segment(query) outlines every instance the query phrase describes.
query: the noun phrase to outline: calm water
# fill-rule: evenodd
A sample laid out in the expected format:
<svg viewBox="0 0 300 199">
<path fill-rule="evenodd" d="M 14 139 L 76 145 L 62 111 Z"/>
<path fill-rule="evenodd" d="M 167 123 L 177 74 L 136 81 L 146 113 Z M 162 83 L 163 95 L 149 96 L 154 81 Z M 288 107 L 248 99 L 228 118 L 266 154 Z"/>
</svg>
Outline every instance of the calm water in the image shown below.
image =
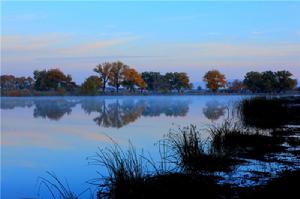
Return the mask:
<svg viewBox="0 0 300 199">
<path fill-rule="evenodd" d="M 182 126 L 193 124 L 203 127 L 212 123 L 219 123 L 230 114 L 228 110 L 235 103 L 243 98 L 239 96 L 186 96 L 162 97 L 53 97 L 47 98 L 43 97 L 27 98 L 1 98 L 1 164 L 2 168 L 1 187 L 2 191 L 1 195 L 3 199 L 26 198 L 37 198 L 39 184 L 37 180 L 39 176 L 46 176 L 46 171 L 52 171 L 61 178 L 66 179 L 72 190 L 79 193 L 89 187 L 86 181 L 98 177 L 97 171 L 101 172 L 101 168 L 89 164 L 87 158 L 92 155 L 100 148 L 111 144 L 110 137 L 121 145 L 127 146 L 129 140 L 138 148 L 153 154 L 157 154 L 157 148 L 154 144 L 172 129 Z M 204 131 L 202 136 L 207 136 Z"/>
</svg>

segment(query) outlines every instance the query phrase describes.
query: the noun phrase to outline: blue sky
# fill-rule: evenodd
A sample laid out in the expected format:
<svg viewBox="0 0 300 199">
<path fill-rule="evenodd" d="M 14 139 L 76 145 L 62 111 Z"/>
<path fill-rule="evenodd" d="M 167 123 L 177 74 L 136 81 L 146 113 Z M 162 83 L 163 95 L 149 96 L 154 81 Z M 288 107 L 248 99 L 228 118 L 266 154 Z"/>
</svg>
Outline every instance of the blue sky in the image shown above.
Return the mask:
<svg viewBox="0 0 300 199">
<path fill-rule="evenodd" d="M 209 69 L 218 69 L 230 79 L 242 79 L 246 72 L 252 70 L 262 71 L 267 70 L 289 70 L 300 80 L 300 2 L 166 2 L 17 2 L 2 2 L 1 19 L 2 24 L 1 31 L 1 74 L 32 75 L 32 70 L 39 69 L 60 68 L 67 73 L 71 74 L 78 83 L 82 82 L 87 76 L 93 74 L 92 70 L 99 62 L 120 60 L 140 71 L 159 71 L 163 73 L 169 71 L 185 71 L 190 75 L 193 82 L 201 81 L 203 74 Z"/>
</svg>

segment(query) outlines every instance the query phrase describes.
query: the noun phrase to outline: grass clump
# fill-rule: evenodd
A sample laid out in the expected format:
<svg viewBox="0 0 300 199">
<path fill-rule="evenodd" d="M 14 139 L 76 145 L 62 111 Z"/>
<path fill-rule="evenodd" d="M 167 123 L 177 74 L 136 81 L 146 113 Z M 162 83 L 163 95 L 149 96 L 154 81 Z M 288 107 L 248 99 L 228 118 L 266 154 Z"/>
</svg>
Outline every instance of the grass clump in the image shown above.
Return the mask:
<svg viewBox="0 0 300 199">
<path fill-rule="evenodd" d="M 173 160 L 179 167 L 179 168 L 188 173 L 202 173 L 220 171 L 230 170 L 234 162 L 234 160 L 224 153 L 220 153 L 212 149 L 208 140 L 204 141 L 200 138 L 200 133 L 194 125 L 191 126 L 180 129 L 179 128 L 179 132 L 173 132 L 169 133 L 167 137 L 169 148 L 171 152 L 170 156 Z"/>
<path fill-rule="evenodd" d="M 107 198 L 111 199 L 126 198 L 174 198 L 192 198 L 193 196 L 201 194 L 207 198 L 215 198 L 221 189 L 217 182 L 217 177 L 210 175 L 195 174 L 172 170 L 163 170 L 165 166 L 161 166 L 143 155 L 143 153 L 138 153 L 131 144 L 127 150 L 122 149 L 118 144 L 114 143 L 113 146 L 99 151 L 96 155 L 92 157 L 92 163 L 104 166 L 108 172 L 107 176 L 103 176 L 99 179 L 95 179 L 100 189 L 97 194 L 97 198 Z"/>
<path fill-rule="evenodd" d="M 212 148 L 220 153 L 225 153 L 235 157 L 250 158 L 260 159 L 264 157 L 264 155 L 268 153 L 281 151 L 285 148 L 280 145 L 285 141 L 282 137 L 277 137 L 268 135 L 259 130 L 255 129 L 246 128 L 237 123 L 233 123 L 230 121 L 225 121 L 219 126 L 214 126 L 208 129 L 211 135 L 212 141 Z"/>
<path fill-rule="evenodd" d="M 147 171 L 148 165 L 147 161 L 142 154 L 138 154 L 134 147 L 130 144 L 129 148 L 126 150 L 122 149 L 118 144 L 114 142 L 113 146 L 108 148 L 103 149 L 99 149 L 95 156 L 90 158 L 92 164 L 96 164 L 105 167 L 107 172 L 107 176 L 102 175 L 100 179 L 94 179 L 99 182 L 98 184 L 100 188 L 98 194 L 98 198 L 129 198 L 134 197 L 135 194 L 138 194 L 137 190 L 138 190 L 142 187 L 149 172 Z"/>
</svg>

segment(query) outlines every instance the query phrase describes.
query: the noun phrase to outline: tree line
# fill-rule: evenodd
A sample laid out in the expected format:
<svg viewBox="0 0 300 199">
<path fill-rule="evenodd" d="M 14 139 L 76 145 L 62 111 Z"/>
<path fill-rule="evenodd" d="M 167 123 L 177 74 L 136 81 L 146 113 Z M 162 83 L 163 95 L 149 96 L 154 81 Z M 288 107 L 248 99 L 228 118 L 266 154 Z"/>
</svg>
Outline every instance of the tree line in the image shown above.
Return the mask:
<svg viewBox="0 0 300 199">
<path fill-rule="evenodd" d="M 80 91 L 81 94 L 90 95 L 95 95 L 101 92 L 106 93 L 109 86 L 110 91 L 119 92 L 120 89 L 130 92 L 134 92 L 138 91 L 142 92 L 146 90 L 150 92 L 168 92 L 175 91 L 179 93 L 184 91 L 193 89 L 193 85 L 190 81 L 189 76 L 184 72 L 168 72 L 164 74 L 152 71 L 139 73 L 137 70 L 119 61 L 115 62 L 107 62 L 97 65 L 93 70 L 96 74 L 92 75 L 85 79 L 83 83 L 79 86 L 72 80 L 72 76 L 68 74 L 64 74 L 60 69 L 40 70 L 33 71 L 33 79 L 30 77 L 15 77 L 11 75 L 1 75 L 1 91 L 6 90 L 32 89 L 38 91 L 57 91 L 61 93 L 68 92 L 73 92 Z M 235 92 L 250 91 L 254 93 L 265 92 L 282 92 L 295 89 L 297 85 L 297 80 L 292 78 L 293 74 L 285 70 L 273 72 L 274 71 L 257 72 L 253 71 L 246 73 L 243 80 L 227 81 L 226 76 L 217 70 L 210 70 L 201 78 L 206 84 L 206 88 L 214 93 L 224 89 L 228 92 Z M 197 87 L 199 91 L 204 89 Z"/>
</svg>

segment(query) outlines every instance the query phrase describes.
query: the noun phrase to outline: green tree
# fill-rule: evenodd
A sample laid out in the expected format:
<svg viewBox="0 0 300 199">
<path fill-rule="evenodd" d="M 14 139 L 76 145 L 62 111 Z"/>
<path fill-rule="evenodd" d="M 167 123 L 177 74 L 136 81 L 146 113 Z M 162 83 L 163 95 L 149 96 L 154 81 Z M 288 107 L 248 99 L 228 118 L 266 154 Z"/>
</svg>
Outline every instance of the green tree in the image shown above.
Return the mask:
<svg viewBox="0 0 300 199">
<path fill-rule="evenodd" d="M 45 78 L 46 80 L 47 71 L 45 70 L 40 71 L 36 70 L 33 73 L 35 82 L 34 85 L 35 89 L 38 90 L 46 90 L 48 89 L 46 85 Z"/>
<path fill-rule="evenodd" d="M 158 72 L 143 72 L 142 74 L 142 78 L 143 78 L 147 86 L 147 89 L 151 91 L 165 90 L 169 90 L 170 85 L 165 75 L 162 75 Z"/>
<path fill-rule="evenodd" d="M 280 92 L 295 89 L 297 85 L 297 81 L 298 80 L 290 78 L 292 77 L 292 73 L 291 73 L 288 71 L 282 70 L 284 71 L 278 71 L 275 73 L 277 81 L 277 91 Z"/>
<path fill-rule="evenodd" d="M 243 82 L 246 87 L 246 88 L 255 93 L 258 92 L 262 91 L 263 85 L 262 73 L 252 71 L 247 73 L 246 74 Z"/>
<path fill-rule="evenodd" d="M 292 79 L 292 74 L 288 71 L 283 71 L 271 72 L 273 71 L 265 71 L 261 73 L 257 72 L 250 72 L 246 74 L 244 81 L 245 86 L 251 91 L 254 92 L 280 92 L 290 90 L 295 88 L 297 84 L 297 80 L 296 79 Z"/>
<path fill-rule="evenodd" d="M 102 82 L 100 78 L 96 76 L 91 76 L 87 78 L 81 86 L 81 91 L 83 94 L 90 95 L 96 95 L 97 91 L 101 86 L 102 88 Z"/>
<path fill-rule="evenodd" d="M 206 82 L 206 87 L 214 92 L 218 91 L 219 88 L 223 88 L 225 87 L 227 82 L 226 81 L 225 75 L 221 73 L 217 70 L 211 70 L 206 73 L 203 78 L 203 81 Z"/>
<path fill-rule="evenodd" d="M 277 83 L 277 79 L 275 73 L 271 71 L 264 71 L 266 72 L 262 72 L 262 86 L 261 90 L 264 92 L 272 92 L 276 91 Z"/>
<path fill-rule="evenodd" d="M 109 81 L 109 77 L 112 69 L 113 68 L 113 64 L 111 63 L 105 62 L 105 63 L 97 65 L 94 69 L 94 72 L 98 73 L 102 81 L 102 91 L 105 92 L 107 82 Z"/>
<path fill-rule="evenodd" d="M 182 72 L 176 72 L 172 73 L 170 72 L 165 74 L 165 78 L 168 83 L 169 87 L 169 90 L 171 90 L 175 89 L 179 92 L 177 93 L 181 92 L 182 89 L 189 89 L 191 85 L 190 86 L 189 78 L 186 73 Z"/>
</svg>

